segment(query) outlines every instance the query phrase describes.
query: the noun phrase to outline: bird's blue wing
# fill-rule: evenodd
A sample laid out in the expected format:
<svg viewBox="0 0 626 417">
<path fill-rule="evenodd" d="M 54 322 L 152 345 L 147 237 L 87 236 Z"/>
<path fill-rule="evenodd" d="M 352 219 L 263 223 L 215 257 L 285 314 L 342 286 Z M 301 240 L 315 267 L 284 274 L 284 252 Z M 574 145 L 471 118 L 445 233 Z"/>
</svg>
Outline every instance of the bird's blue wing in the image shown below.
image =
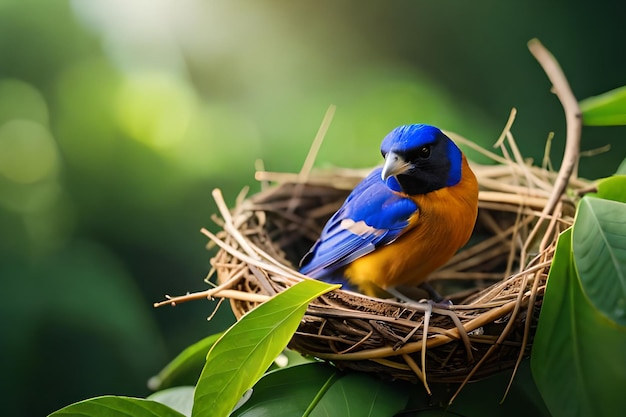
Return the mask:
<svg viewBox="0 0 626 417">
<path fill-rule="evenodd" d="M 300 272 L 314 278 L 323 279 L 330 276 L 338 269 L 371 252 L 377 247 L 390 243 L 396 239 L 408 225 L 409 219 L 418 209 L 416 203 L 391 191 L 381 179 L 381 169 L 379 168 L 371 172 L 351 193 L 342 206 L 327 223 L 323 230 L 319 239 L 303 259 Z"/>
</svg>

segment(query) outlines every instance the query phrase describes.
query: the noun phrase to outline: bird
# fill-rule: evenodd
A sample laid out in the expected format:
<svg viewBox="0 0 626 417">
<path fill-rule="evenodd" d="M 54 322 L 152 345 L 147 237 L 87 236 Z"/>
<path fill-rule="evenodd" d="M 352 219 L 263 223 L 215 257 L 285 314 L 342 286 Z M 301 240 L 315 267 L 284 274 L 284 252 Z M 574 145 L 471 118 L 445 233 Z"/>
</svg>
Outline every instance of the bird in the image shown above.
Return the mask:
<svg viewBox="0 0 626 417">
<path fill-rule="evenodd" d="M 423 284 L 431 273 L 445 264 L 470 238 L 477 218 L 479 186 L 475 175 L 459 147 L 437 127 L 426 124 L 408 124 L 397 127 L 383 138 L 380 149 L 385 164 L 376 168 L 353 189 L 341 206 L 326 223 L 318 239 L 300 261 L 299 271 L 308 277 L 336 284 L 342 284 L 342 288 L 375 297 L 403 296 L 397 287 Z"/>
</svg>

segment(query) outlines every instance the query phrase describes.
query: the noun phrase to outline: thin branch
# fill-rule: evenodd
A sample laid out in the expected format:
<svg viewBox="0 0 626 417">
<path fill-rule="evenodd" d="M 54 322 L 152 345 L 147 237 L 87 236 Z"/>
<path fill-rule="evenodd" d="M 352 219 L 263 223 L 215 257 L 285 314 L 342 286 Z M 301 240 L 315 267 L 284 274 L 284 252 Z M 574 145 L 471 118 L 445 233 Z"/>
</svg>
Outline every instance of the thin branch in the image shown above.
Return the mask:
<svg viewBox="0 0 626 417">
<path fill-rule="evenodd" d="M 301 183 L 306 182 L 310 174 L 320 148 L 334 115 L 336 109 L 336 105 L 330 105 L 326 112 L 316 135 L 311 145 L 303 165 L 298 175 L 299 182 Z"/>
<path fill-rule="evenodd" d="M 554 188 L 537 222 L 531 231 L 522 250 L 521 259 L 523 260 L 528 249 L 541 229 L 549 213 L 553 213 L 557 203 L 565 192 L 568 184 L 578 160 L 580 148 L 580 141 L 582 126 L 581 112 L 577 101 L 562 70 L 553 55 L 536 39 L 532 39 L 528 44 L 529 49 L 540 64 L 553 85 L 553 90 L 562 105 L 565 114 L 567 131 L 565 148 L 562 163 L 554 183 Z"/>
<path fill-rule="evenodd" d="M 517 112 L 516 108 L 512 108 L 508 119 L 499 138 L 493 146 L 495 148 L 499 147 L 502 145 L 507 134 L 510 130 L 515 119 Z"/>
<path fill-rule="evenodd" d="M 331 123 L 336 109 L 336 105 L 330 105 L 326 112 L 316 135 L 311 145 L 303 165 L 297 177 L 298 179 L 297 186 L 294 191 L 294 195 L 290 202 L 288 212 L 294 212 L 297 206 L 298 199 L 301 195 L 303 191 L 303 185 L 308 179 L 310 175 L 319 150 L 322 144 L 329 127 Z"/>
<path fill-rule="evenodd" d="M 552 54 L 536 39 L 532 39 L 528 44 L 529 50 L 541 65 L 553 86 L 553 90 L 562 105 L 565 114 L 566 124 L 566 143 L 562 163 L 554 184 L 553 190 L 542 212 L 542 216 L 528 238 L 527 243 L 531 242 L 542 225 L 544 217 L 553 212 L 558 200 L 564 194 L 578 160 L 579 155 L 582 126 L 581 112 L 578 103 L 560 66 Z"/>
</svg>

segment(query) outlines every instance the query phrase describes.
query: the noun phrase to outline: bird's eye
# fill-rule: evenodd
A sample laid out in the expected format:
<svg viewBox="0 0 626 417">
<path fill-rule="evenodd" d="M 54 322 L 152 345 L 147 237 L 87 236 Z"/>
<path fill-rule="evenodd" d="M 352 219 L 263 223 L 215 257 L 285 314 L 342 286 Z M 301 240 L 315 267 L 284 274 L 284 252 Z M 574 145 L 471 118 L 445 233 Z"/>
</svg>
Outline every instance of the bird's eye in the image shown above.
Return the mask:
<svg viewBox="0 0 626 417">
<path fill-rule="evenodd" d="M 425 145 L 420 148 L 417 153 L 419 157 L 425 159 L 429 158 L 431 153 L 431 149 L 430 145 Z"/>
</svg>

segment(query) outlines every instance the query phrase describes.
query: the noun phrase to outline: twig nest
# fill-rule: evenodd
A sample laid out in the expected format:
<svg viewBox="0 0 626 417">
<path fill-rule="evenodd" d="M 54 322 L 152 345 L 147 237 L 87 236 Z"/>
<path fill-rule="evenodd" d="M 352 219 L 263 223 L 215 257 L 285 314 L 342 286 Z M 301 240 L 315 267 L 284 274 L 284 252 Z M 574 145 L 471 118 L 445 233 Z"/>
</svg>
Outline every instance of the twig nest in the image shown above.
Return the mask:
<svg viewBox="0 0 626 417">
<path fill-rule="evenodd" d="M 330 361 L 339 367 L 375 373 L 387 378 L 426 382 L 462 382 L 483 377 L 513 366 L 529 352 L 558 233 L 571 225 L 575 205 L 563 192 L 557 206 L 550 213 L 541 213 L 554 190 L 553 185 L 556 174 L 545 169 L 531 166 L 521 159 L 516 161 L 491 155 L 499 163 L 491 166 L 472 165 L 481 186 L 478 219 L 471 242 L 430 278 L 431 285 L 453 303 L 449 306 L 424 304 L 420 307 L 339 290 L 332 291 L 311 303 L 289 347 L 302 353 Z M 266 184 L 262 191 L 248 198 L 240 198 L 232 211 L 221 209 L 223 230 L 218 236 L 222 247 L 213 260 L 221 288 L 233 290 L 228 293 L 234 313 L 239 318 L 259 303 L 258 298 L 244 296 L 248 294 L 271 296 L 304 279 L 297 271 L 298 262 L 318 237 L 326 221 L 340 206 L 352 188 L 367 172 L 348 170 L 312 172 L 305 181 L 297 175 L 260 172 L 257 176 Z M 580 188 L 588 185 L 584 181 L 572 180 L 569 187 Z"/>
</svg>

